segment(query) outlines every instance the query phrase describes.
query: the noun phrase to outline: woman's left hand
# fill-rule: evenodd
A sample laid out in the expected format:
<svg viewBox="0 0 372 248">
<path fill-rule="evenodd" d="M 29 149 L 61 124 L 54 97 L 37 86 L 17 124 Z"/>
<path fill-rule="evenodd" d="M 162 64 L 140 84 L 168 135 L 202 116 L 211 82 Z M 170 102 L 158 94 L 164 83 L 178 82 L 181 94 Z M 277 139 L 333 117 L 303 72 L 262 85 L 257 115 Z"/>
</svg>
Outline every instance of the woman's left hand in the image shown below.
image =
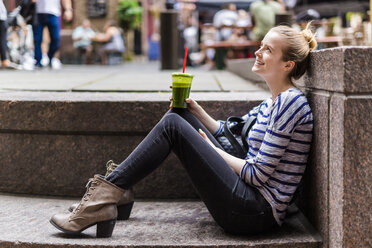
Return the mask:
<svg viewBox="0 0 372 248">
<path fill-rule="evenodd" d="M 200 129 L 198 131 L 199 133 L 206 142 L 210 144 L 214 149 L 215 147 L 215 146 L 208 137 L 205 132 Z"/>
</svg>

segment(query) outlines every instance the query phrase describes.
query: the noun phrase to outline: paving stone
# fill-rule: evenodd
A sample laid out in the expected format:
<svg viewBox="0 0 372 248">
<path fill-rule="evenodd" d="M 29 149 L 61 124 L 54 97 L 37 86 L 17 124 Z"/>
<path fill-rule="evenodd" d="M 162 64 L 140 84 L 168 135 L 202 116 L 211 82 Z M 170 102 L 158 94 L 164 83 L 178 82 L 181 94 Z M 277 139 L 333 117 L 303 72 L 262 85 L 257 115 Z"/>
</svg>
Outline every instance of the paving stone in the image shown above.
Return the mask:
<svg viewBox="0 0 372 248">
<path fill-rule="evenodd" d="M 322 242 L 320 238 L 304 218 L 302 214 L 298 214 L 288 220 L 281 229 L 263 235 L 247 236 L 227 235 L 214 221 L 203 203 L 198 201 L 136 201 L 130 219 L 126 221 L 117 221 L 112 238 L 102 239 L 95 238 L 95 227 L 91 227 L 78 236 L 69 236 L 59 231 L 48 222 L 51 216 L 56 213 L 66 212 L 69 205 L 78 200 L 68 199 L 17 196 L 0 194 L 0 247 L 4 248 L 17 247 L 27 248 L 80 247 L 100 248 L 107 247 L 211 247 L 245 247 L 268 248 L 316 248 Z"/>
</svg>

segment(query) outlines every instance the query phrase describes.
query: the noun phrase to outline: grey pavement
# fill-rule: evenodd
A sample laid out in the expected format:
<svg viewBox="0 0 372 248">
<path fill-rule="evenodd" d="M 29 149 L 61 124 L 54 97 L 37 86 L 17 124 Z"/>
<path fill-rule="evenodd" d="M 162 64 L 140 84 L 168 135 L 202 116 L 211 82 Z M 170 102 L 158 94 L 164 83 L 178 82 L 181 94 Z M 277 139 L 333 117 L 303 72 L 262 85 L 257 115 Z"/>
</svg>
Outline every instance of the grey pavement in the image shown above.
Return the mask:
<svg viewBox="0 0 372 248">
<path fill-rule="evenodd" d="M 47 68 L 42 70 L 30 71 L 8 70 L 0 70 L 0 91 L 45 91 L 68 92 L 166 92 L 170 91 L 171 77 L 171 72 L 179 72 L 183 69 L 175 70 L 160 70 L 160 64 L 157 62 L 140 62 L 138 61 L 117 66 L 103 66 L 95 65 L 91 66 L 83 65 L 64 65 L 61 70 L 51 70 Z M 239 77 L 227 71 L 209 71 L 198 68 L 186 68 L 186 73 L 191 73 L 195 75 L 192 86 L 192 92 L 262 92 L 263 90 L 254 84 Z"/>
<path fill-rule="evenodd" d="M 4 248 L 13 247 L 41 248 L 46 247 L 173 247 L 251 247 L 269 248 L 284 247 L 290 248 L 317 247 L 320 240 L 301 213 L 292 218 L 279 230 L 264 235 L 254 236 L 235 236 L 226 234 L 213 220 L 204 204 L 199 201 L 136 201 L 134 205 L 130 219 L 126 221 L 117 221 L 112 238 L 106 239 L 95 239 L 95 226 L 84 231 L 82 235 L 76 236 L 65 235 L 50 224 L 49 219 L 53 214 L 66 212 L 69 205 L 78 200 L 46 197 L 35 197 L 15 195 L 0 194 L 0 247 Z"/>
</svg>

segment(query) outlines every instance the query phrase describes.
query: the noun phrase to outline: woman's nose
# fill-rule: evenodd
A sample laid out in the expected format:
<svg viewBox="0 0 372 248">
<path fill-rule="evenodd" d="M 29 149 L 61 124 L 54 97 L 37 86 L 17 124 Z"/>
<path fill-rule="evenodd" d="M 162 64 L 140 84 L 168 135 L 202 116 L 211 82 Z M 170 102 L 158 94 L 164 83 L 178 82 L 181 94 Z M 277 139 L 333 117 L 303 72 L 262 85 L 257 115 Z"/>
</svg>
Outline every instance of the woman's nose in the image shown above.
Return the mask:
<svg viewBox="0 0 372 248">
<path fill-rule="evenodd" d="M 260 54 L 260 50 L 262 49 L 260 49 L 255 52 L 255 56 L 258 57 Z"/>
</svg>

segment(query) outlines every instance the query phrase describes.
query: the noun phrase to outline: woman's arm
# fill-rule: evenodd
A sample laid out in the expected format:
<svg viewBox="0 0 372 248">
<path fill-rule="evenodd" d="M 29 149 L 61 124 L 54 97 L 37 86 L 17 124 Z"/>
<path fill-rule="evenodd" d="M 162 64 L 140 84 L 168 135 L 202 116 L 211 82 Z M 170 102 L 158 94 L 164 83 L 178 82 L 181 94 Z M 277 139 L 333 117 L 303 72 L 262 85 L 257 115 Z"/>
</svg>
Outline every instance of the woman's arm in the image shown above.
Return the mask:
<svg viewBox="0 0 372 248">
<path fill-rule="evenodd" d="M 114 30 L 110 28 L 104 33 L 102 33 L 96 34 L 93 38 L 92 36 L 92 41 L 99 42 L 106 42 L 110 41 L 110 40 L 112 37 L 114 33 Z"/>
<path fill-rule="evenodd" d="M 200 129 L 199 130 L 199 134 L 214 148 L 217 152 L 226 162 L 235 172 L 239 175 L 242 169 L 246 162 L 246 160 L 235 157 L 217 147 L 211 142 L 204 132 Z"/>
<path fill-rule="evenodd" d="M 191 98 L 187 98 L 186 101 L 187 102 L 189 111 L 201 121 L 202 123 L 212 134 L 219 128 L 220 124 L 205 111 L 198 103 Z"/>
</svg>

